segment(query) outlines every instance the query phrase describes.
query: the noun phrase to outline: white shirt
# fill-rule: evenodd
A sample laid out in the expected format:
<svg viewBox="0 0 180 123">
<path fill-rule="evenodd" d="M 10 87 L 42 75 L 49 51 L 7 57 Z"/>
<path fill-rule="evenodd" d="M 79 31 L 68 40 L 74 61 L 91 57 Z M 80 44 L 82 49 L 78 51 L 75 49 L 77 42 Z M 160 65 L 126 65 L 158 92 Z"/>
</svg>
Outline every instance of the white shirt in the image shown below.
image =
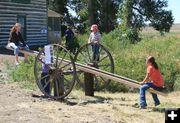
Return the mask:
<svg viewBox="0 0 180 123">
<path fill-rule="evenodd" d="M 101 36 L 102 35 L 98 32 L 95 33 L 93 32 L 92 31 L 89 37 L 89 41 L 91 41 L 88 43 L 93 42 L 100 42 Z"/>
</svg>

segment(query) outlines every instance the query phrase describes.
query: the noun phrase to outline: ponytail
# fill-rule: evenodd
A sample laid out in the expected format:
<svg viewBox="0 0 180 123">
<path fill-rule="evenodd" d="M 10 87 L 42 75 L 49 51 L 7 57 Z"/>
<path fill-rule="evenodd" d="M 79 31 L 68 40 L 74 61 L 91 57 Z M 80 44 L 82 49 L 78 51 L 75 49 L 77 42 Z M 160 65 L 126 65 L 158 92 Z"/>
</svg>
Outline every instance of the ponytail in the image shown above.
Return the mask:
<svg viewBox="0 0 180 123">
<path fill-rule="evenodd" d="M 158 63 L 154 62 L 151 64 L 153 65 L 155 69 L 159 69 L 157 64 Z"/>
</svg>

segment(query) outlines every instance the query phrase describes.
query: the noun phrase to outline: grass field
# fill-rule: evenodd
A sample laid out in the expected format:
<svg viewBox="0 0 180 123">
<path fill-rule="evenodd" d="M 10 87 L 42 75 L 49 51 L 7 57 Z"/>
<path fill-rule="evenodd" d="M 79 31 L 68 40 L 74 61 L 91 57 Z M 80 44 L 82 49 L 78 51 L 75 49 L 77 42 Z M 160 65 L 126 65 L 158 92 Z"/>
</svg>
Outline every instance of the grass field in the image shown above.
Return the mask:
<svg viewBox="0 0 180 123">
<path fill-rule="evenodd" d="M 176 33 L 180 32 L 180 24 L 175 24 L 171 27 L 170 32 L 174 33 L 172 32 L 178 32 Z M 157 31 L 151 27 L 145 27 L 143 30 L 144 33 L 150 33 L 151 32 L 158 33 L 158 31 Z"/>
</svg>

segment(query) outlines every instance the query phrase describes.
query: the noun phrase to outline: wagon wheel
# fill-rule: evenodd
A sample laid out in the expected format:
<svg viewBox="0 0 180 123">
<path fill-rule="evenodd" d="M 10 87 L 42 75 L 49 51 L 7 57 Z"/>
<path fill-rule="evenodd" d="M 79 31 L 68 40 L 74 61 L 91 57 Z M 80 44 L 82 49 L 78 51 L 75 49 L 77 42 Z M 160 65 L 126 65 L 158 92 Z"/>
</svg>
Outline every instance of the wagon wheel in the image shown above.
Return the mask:
<svg viewBox="0 0 180 123">
<path fill-rule="evenodd" d="M 89 43 L 91 44 L 86 44 L 81 47 L 77 52 L 75 56 L 75 60 L 78 64 L 79 63 L 86 65 L 90 65 L 90 67 L 93 63 L 93 66 L 101 70 L 103 70 L 109 72 L 114 73 L 114 62 L 112 57 L 108 50 L 102 45 L 98 43 Z M 94 90 L 98 91 L 107 87 L 110 82 L 110 80 L 102 77 L 100 76 L 94 75 Z M 77 70 L 77 80 L 80 85 L 84 88 L 84 73 L 81 71 Z"/>
<path fill-rule="evenodd" d="M 68 51 L 63 47 L 59 45 L 56 44 L 50 46 L 53 46 L 53 56 L 51 60 L 54 62 L 50 64 L 46 64 L 45 59 L 45 55 L 44 50 L 40 51 L 35 60 L 34 69 L 34 73 L 36 82 L 39 88 L 44 95 L 50 98 L 57 99 L 62 99 L 68 95 L 71 91 L 74 85 L 75 81 L 76 74 L 75 65 L 72 57 Z"/>
</svg>

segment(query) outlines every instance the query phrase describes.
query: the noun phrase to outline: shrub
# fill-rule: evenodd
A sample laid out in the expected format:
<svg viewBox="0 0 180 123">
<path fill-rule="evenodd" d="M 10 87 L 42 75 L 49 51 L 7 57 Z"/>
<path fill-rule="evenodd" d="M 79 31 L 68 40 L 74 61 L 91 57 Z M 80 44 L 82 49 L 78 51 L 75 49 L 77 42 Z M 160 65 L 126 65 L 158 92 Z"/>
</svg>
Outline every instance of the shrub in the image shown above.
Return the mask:
<svg viewBox="0 0 180 123">
<path fill-rule="evenodd" d="M 16 69 L 12 71 L 10 75 L 11 75 L 12 79 L 17 82 L 24 81 L 28 81 L 32 82 L 36 81 L 34 79 L 34 63 L 33 65 L 34 61 L 34 58 L 30 57 L 29 60 L 31 63 L 32 64 L 29 64 L 21 63 Z"/>
</svg>

